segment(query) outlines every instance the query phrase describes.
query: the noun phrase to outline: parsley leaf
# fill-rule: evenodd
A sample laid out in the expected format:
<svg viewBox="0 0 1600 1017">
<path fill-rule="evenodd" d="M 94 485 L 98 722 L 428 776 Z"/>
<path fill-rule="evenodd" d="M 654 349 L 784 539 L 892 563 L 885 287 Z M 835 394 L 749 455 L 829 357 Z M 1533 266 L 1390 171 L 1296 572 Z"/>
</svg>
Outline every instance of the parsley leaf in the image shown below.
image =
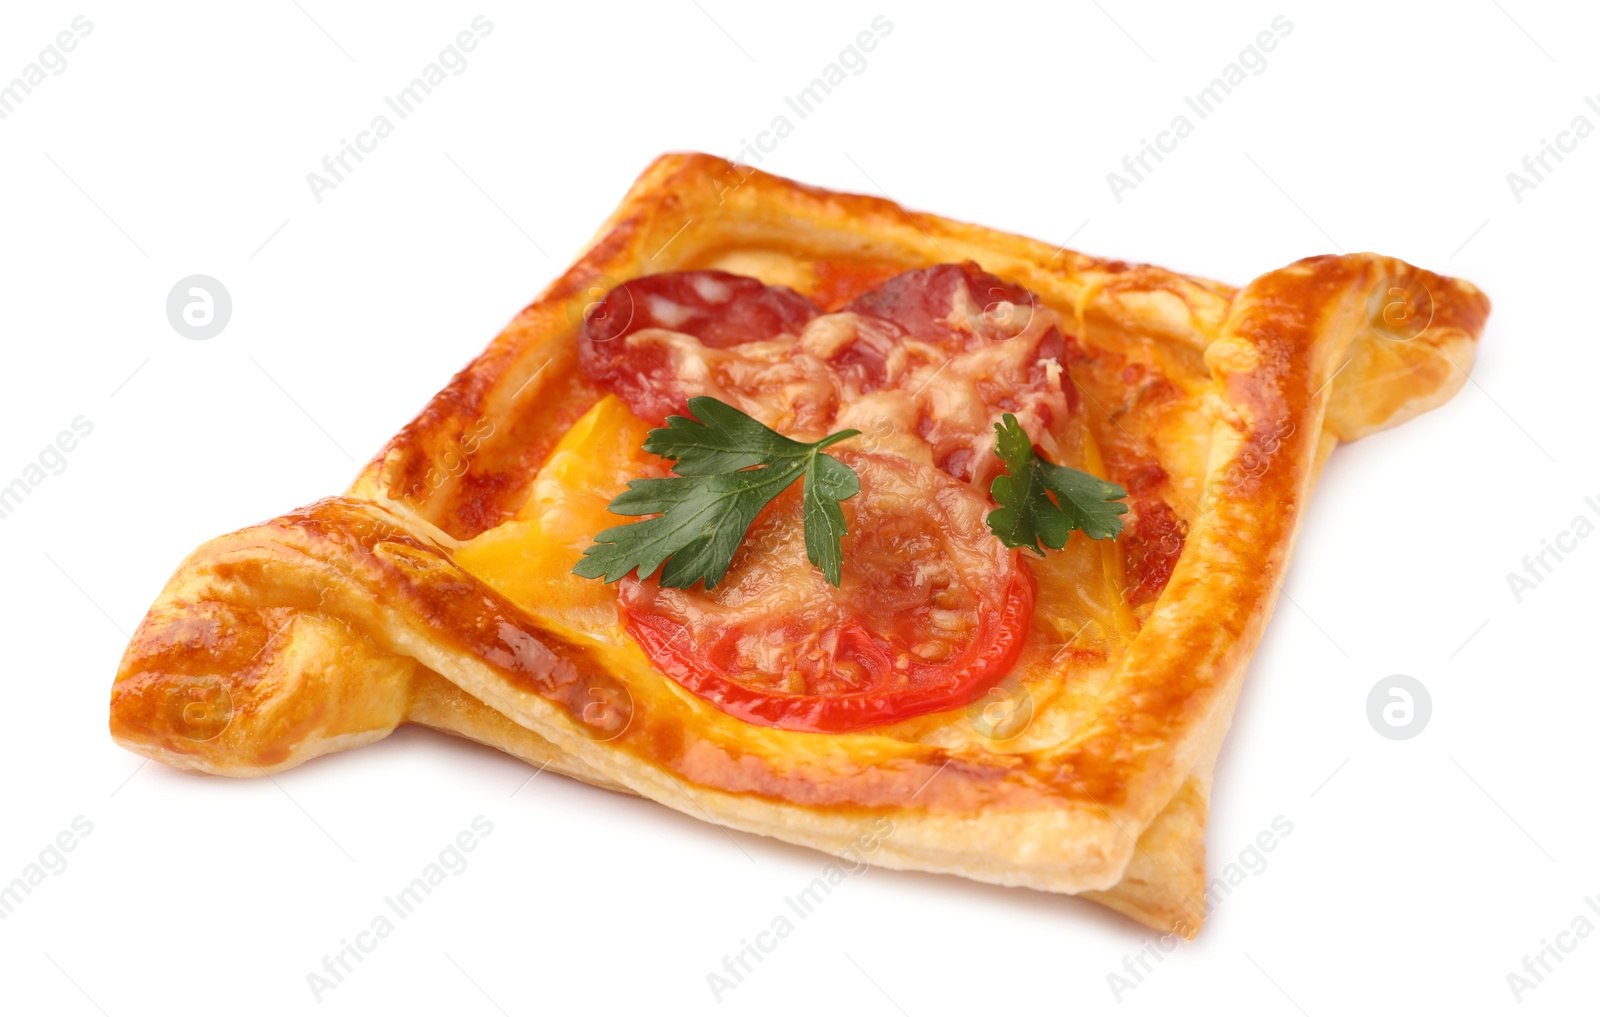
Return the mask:
<svg viewBox="0 0 1600 1017">
<path fill-rule="evenodd" d="M 986 517 L 991 531 L 1008 547 L 1024 547 L 1041 554 L 1040 544 L 1053 549 L 1063 548 L 1073 529 L 1080 529 L 1093 539 L 1115 538 L 1122 530 L 1122 520 L 1118 517 L 1129 509 L 1117 499 L 1127 498 L 1127 492 L 1121 487 L 1084 472 L 1050 462 L 1035 451 L 1031 439 L 1009 412 L 995 426 L 997 435 L 995 453 L 1006 465 L 1007 473 L 993 479 L 990 494 L 999 506 Z"/>
<path fill-rule="evenodd" d="M 661 568 L 660 585 L 685 589 L 702 580 L 708 590 L 720 583 L 757 513 L 803 475 L 803 520 L 808 558 L 835 587 L 841 582 L 842 555 L 840 541 L 847 528 L 839 503 L 860 492 L 859 478 L 849 466 L 821 450 L 859 432 L 852 430 L 839 431 L 813 443 L 799 442 L 779 434 L 739 410 L 707 395 L 689 399 L 691 417 L 669 416 L 666 427 L 650 430 L 643 449 L 674 461 L 672 477 L 635 479 L 607 507 L 615 514 L 652 517 L 599 532 L 572 571 L 581 576 L 613 582 L 634 571 L 646 578 Z"/>
</svg>

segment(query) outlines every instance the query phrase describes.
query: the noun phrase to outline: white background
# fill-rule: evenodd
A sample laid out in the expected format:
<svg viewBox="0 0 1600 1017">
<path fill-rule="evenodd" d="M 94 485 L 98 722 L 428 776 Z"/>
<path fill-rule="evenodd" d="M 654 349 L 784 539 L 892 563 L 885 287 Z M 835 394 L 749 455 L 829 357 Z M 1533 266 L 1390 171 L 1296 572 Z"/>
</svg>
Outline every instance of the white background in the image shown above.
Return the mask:
<svg viewBox="0 0 1600 1017">
<path fill-rule="evenodd" d="M 1597 135 L 1516 201 L 1505 177 L 1571 121 L 1600 90 L 1595 12 L 1553 3 L 1138 4 L 1115 0 L 1012 9 L 1003 4 L 746 6 L 723 0 L 456 7 L 267 0 L 247 5 L 9 4 L 0 25 L 0 82 L 17 73 L 81 12 L 94 30 L 0 125 L 1 485 L 82 414 L 94 430 L 0 527 L 7 662 L 0 758 L 0 884 L 15 878 L 78 815 L 94 830 L 0 926 L 0 1011 L 22 1014 L 495 1012 L 966 1013 L 1572 1013 L 1600 995 L 1600 933 L 1583 941 L 1519 1006 L 1506 977 L 1600 898 L 1594 803 L 1598 538 L 1588 538 L 1518 604 L 1505 577 L 1600 501 L 1594 444 Z M 1213 876 L 1281 815 L 1294 829 L 1185 945 L 1118 1000 L 1108 981 L 1148 930 L 1074 899 L 878 869 L 847 881 L 719 1006 L 705 979 L 822 870 L 828 859 L 544 774 L 496 753 L 419 729 L 261 781 L 190 776 L 124 753 L 106 735 L 107 693 L 124 642 L 178 560 L 202 540 L 332 493 L 576 253 L 653 156 L 685 148 L 733 156 L 881 12 L 894 28 L 853 75 L 765 159 L 764 169 L 1110 255 L 1239 283 L 1306 254 L 1373 249 L 1476 281 L 1496 303 L 1471 383 L 1443 410 L 1335 453 L 1310 512 L 1277 616 L 1257 654 L 1218 771 L 1208 841 Z M 495 26 L 468 61 L 320 204 L 305 179 L 481 12 Z M 1105 177 L 1282 13 L 1294 30 L 1144 183 L 1115 201 Z M 306 979 L 479 814 L 494 833 L 320 1005 Z M 234 317 L 214 340 L 180 338 L 163 313 L 168 289 L 195 272 L 227 285 Z M 1433 720 L 1411 741 L 1380 738 L 1365 714 L 1369 689 L 1399 672 L 1431 691 Z"/>
</svg>

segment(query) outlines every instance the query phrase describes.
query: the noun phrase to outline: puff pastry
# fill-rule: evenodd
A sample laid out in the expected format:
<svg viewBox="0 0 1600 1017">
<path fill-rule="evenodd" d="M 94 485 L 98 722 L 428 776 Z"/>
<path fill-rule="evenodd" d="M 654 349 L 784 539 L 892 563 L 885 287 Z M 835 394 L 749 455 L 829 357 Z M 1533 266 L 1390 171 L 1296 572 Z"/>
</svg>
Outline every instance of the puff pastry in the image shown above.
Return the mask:
<svg viewBox="0 0 1600 1017">
<path fill-rule="evenodd" d="M 1213 767 L 1248 661 L 1274 605 L 1318 468 L 1335 445 L 1402 422 L 1447 400 L 1462 384 L 1490 305 L 1474 286 L 1374 254 L 1309 257 L 1237 288 L 1148 266 L 1101 260 L 1020 237 L 904 210 L 890 201 L 811 188 L 704 155 L 667 155 L 644 173 L 584 254 L 365 467 L 348 492 L 204 544 L 179 567 L 132 638 L 111 691 L 110 732 L 126 748 L 174 766 L 233 776 L 257 776 L 382 738 L 404 722 L 450 731 L 599 787 L 634 793 L 717 824 L 839 854 L 884 815 L 893 822 L 871 862 L 1090 897 L 1154 927 L 1193 937 L 1205 918 L 1204 836 Z M 979 703 L 842 734 L 784 730 L 735 719 L 657 672 L 619 626 L 605 585 L 567 574 L 582 547 L 558 527 L 604 517 L 604 427 L 604 393 L 578 369 L 576 333 L 593 304 L 620 281 L 672 270 L 719 269 L 790 287 L 831 310 L 905 269 L 968 261 L 1035 294 L 1073 333 L 1070 373 L 1096 453 L 1090 465 L 1128 488 L 1134 523 L 1091 553 L 1036 560 L 1037 604 L 1025 647 L 1006 683 L 1004 720 L 1025 709 L 1024 724 L 983 723 Z"/>
</svg>

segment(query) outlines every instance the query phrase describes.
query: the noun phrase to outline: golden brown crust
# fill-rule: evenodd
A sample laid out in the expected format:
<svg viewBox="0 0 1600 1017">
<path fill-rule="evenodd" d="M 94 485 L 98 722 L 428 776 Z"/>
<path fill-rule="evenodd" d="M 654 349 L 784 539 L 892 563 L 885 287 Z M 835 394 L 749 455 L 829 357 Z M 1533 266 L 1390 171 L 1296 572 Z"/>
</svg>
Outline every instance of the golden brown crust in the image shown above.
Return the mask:
<svg viewBox="0 0 1600 1017">
<path fill-rule="evenodd" d="M 1110 262 L 900 208 L 882 199 L 825 192 L 699 155 L 664 156 L 644 174 L 584 256 L 521 315 L 372 461 L 348 493 L 204 545 L 179 569 L 132 640 L 112 693 L 112 733 L 124 746 L 180 766 L 243 776 L 382 736 L 405 719 L 453 731 L 595 784 L 631 791 L 716 822 L 832 851 L 843 850 L 870 816 L 890 813 L 896 826 L 874 861 L 1056 891 L 1087 892 L 1149 924 L 1198 930 L 1191 899 L 1203 880 L 1203 833 L 1211 767 L 1247 662 L 1272 608 L 1316 470 L 1332 444 L 1392 425 L 1447 399 L 1462 382 L 1489 305 L 1475 287 L 1375 255 L 1307 258 L 1238 289 L 1152 267 Z M 633 665 L 624 651 L 553 629 L 455 563 L 458 545 L 514 515 L 552 445 L 600 394 L 575 371 L 574 330 L 586 304 L 614 281 L 677 268 L 725 267 L 796 285 L 832 306 L 896 269 L 966 259 L 1030 289 L 1072 323 L 1085 358 L 1074 370 L 1112 473 L 1137 470 L 1146 484 L 1123 550 L 1139 568 L 1161 539 L 1172 544 L 1153 572 L 1098 694 L 1041 704 L 1036 730 L 1060 730 L 1058 740 L 1015 749 L 984 739 L 934 736 L 927 724 L 840 737 L 751 729 Z M 1427 327 L 1373 312 L 1390 292 L 1429 308 Z"/>
</svg>

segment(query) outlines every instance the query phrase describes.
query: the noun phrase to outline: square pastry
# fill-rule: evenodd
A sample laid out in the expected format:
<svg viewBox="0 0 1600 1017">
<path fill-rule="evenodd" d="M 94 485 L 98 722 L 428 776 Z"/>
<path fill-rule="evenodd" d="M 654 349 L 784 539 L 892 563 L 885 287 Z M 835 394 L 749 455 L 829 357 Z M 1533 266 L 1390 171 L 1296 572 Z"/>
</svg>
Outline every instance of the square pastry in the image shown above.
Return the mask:
<svg viewBox="0 0 1600 1017">
<path fill-rule="evenodd" d="M 1203 844 L 1213 767 L 1251 654 L 1272 611 L 1318 469 L 1336 444 L 1400 423 L 1447 400 L 1464 382 L 1489 305 L 1474 286 L 1374 254 L 1309 257 L 1237 288 L 1144 265 L 1104 261 L 1039 242 L 903 209 L 890 201 L 812 188 L 705 155 L 665 155 L 645 172 L 584 254 L 366 466 L 349 491 L 204 544 L 178 568 L 132 639 L 111 692 L 111 734 L 126 748 L 174 766 L 239 777 L 271 773 L 416 723 L 461 735 L 596 786 L 640 795 L 709 822 L 879 864 L 1090 897 L 1157 928 L 1193 937 L 1208 913 Z"/>
</svg>

